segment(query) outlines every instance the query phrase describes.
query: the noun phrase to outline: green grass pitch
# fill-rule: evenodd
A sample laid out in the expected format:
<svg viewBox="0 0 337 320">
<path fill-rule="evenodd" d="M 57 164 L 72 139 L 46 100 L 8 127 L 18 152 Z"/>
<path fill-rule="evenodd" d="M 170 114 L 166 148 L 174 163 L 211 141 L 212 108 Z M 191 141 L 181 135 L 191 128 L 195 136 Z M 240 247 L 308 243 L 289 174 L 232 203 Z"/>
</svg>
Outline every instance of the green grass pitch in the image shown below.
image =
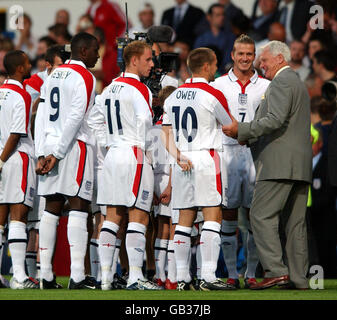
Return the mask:
<svg viewBox="0 0 337 320">
<path fill-rule="evenodd" d="M 233 291 L 217 292 L 200 292 L 191 291 L 181 292 L 169 290 L 167 291 L 138 291 L 116 290 L 109 291 L 91 290 L 67 290 L 68 277 L 58 277 L 57 281 L 63 285 L 63 289 L 53 290 L 22 290 L 0 289 L 0 300 L 337 300 L 337 279 L 324 280 L 324 290 L 308 290 L 304 291 L 296 290 L 281 290 L 277 287 L 259 291 L 255 291 L 243 289 Z"/>
</svg>

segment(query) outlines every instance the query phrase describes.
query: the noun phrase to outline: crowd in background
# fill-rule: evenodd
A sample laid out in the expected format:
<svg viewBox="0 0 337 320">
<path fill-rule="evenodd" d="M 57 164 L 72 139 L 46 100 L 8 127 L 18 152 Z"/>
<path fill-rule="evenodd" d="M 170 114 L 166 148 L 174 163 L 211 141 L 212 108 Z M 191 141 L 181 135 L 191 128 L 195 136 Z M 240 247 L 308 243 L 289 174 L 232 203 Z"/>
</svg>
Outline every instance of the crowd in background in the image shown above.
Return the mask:
<svg viewBox="0 0 337 320">
<path fill-rule="evenodd" d="M 337 48 L 337 2 L 333 0 L 255 0 L 252 15 L 248 16 L 229 0 L 217 0 L 210 4 L 206 12 L 194 6 L 192 1 L 176 0 L 176 5 L 164 11 L 160 20 L 162 25 L 169 25 L 176 31 L 172 43 L 162 45 L 161 50 L 179 53 L 178 68 L 171 73 L 182 84 L 190 76 L 186 62 L 188 54 L 192 49 L 199 47 L 208 47 L 216 51 L 218 62 L 218 76 L 225 74 L 232 66 L 231 53 L 236 37 L 243 33 L 255 39 L 257 57 L 254 65 L 262 76 L 258 58 L 260 48 L 269 41 L 276 40 L 288 43 L 291 51 L 291 60 L 290 65 L 298 74 L 300 79 L 306 84 L 311 100 L 312 123 L 320 134 L 313 144 L 313 179 L 311 198 L 308 208 L 308 219 L 310 250 L 310 264 L 319 264 L 323 266 L 326 277 L 337 277 L 336 245 L 337 241 L 336 194 L 329 181 L 327 165 L 328 153 L 328 139 L 336 111 L 336 100 L 329 101 L 322 96 L 322 85 L 327 81 L 337 81 L 337 62 L 336 58 Z M 114 1 L 100 0 L 91 0 L 87 10 L 78 21 L 75 33 L 82 31 L 95 35 L 100 44 L 100 59 L 92 71 L 97 80 L 96 91 L 98 95 L 118 74 L 116 38 L 124 36 L 126 27 L 125 15 L 121 8 Z M 6 30 L 0 30 L 0 84 L 7 78 L 3 65 L 3 57 L 9 50 L 20 49 L 26 52 L 31 60 L 33 67 L 32 74 L 46 69 L 45 54 L 48 48 L 54 44 L 64 45 L 69 44 L 72 36 L 69 31 L 71 12 L 63 9 L 57 11 L 54 19 L 45 31 L 45 35 L 37 39 L 31 30 L 34 22 L 28 14 L 23 15 L 23 29 L 18 30 L 17 35 Z M 155 25 L 155 13 L 150 3 L 145 3 L 139 11 L 139 21 L 129 21 L 130 37 L 136 32 L 147 32 L 151 26 Z M 309 11 L 314 4 L 323 7 L 323 16 L 315 16 Z M 323 28 L 312 29 L 313 25 L 319 25 L 319 18 L 323 21 Z"/>
</svg>

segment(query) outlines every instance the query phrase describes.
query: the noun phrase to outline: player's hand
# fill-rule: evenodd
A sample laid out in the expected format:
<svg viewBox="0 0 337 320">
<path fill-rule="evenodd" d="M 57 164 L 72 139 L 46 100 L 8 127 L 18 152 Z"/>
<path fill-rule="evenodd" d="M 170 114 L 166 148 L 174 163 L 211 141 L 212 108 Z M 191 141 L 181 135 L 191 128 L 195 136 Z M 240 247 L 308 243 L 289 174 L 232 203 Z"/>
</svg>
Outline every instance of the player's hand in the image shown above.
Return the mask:
<svg viewBox="0 0 337 320">
<path fill-rule="evenodd" d="M 35 171 L 36 171 L 36 174 L 41 175 L 43 175 L 43 173 L 42 173 L 46 163 L 45 158 L 46 157 L 39 157 L 39 159 L 38 159 Z"/>
<path fill-rule="evenodd" d="M 223 133 L 230 137 L 234 138 L 236 139 L 238 135 L 238 121 L 234 118 L 232 116 L 232 123 L 229 125 L 223 125 L 222 128 Z"/>
<path fill-rule="evenodd" d="M 177 160 L 178 165 L 181 167 L 182 171 L 186 172 L 191 171 L 192 167 L 193 169 L 193 165 L 191 161 L 187 158 L 181 155 L 180 154 L 180 159 Z"/>
<path fill-rule="evenodd" d="M 160 201 L 156 194 L 154 192 L 153 194 L 153 204 L 154 206 L 158 206 L 160 202 Z"/>
<path fill-rule="evenodd" d="M 161 195 L 159 199 L 162 204 L 167 205 L 170 203 L 171 199 L 171 195 L 172 187 L 169 185 L 168 185 Z"/>
<path fill-rule="evenodd" d="M 51 171 L 59 160 L 56 158 L 51 154 L 45 158 L 45 165 L 42 171 L 42 174 L 46 174 Z"/>
</svg>

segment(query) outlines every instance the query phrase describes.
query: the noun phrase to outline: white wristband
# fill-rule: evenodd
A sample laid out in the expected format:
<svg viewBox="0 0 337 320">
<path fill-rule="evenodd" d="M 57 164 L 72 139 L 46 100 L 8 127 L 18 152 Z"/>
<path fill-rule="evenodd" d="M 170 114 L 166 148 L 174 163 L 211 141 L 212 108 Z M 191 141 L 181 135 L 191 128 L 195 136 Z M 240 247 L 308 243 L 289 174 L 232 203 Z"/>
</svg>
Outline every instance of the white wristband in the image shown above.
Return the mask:
<svg viewBox="0 0 337 320">
<path fill-rule="evenodd" d="M 1 170 L 3 166 L 5 163 L 5 162 L 0 159 L 0 170 Z"/>
</svg>

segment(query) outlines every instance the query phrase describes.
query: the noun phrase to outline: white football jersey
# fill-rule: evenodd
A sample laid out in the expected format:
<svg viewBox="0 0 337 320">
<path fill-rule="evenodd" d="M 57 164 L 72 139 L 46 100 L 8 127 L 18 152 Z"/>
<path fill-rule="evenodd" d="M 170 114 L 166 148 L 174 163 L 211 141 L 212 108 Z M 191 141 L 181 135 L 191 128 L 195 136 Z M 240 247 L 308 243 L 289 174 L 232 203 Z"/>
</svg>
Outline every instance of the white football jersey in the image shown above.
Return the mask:
<svg viewBox="0 0 337 320">
<path fill-rule="evenodd" d="M 67 60 L 65 64 L 55 68 L 45 82 L 45 91 L 41 95 L 41 102 L 45 104 L 44 110 L 47 114 L 44 128 L 45 138 L 44 146 L 46 150 L 52 148 L 52 154 L 59 159 L 63 159 L 71 143 L 75 140 L 80 140 L 93 146 L 95 145 L 95 140 L 89 127 L 87 122 L 89 113 L 94 102 L 95 92 L 94 94 L 96 80 L 94 76 L 89 72 L 83 62 L 75 60 Z"/>
<path fill-rule="evenodd" d="M 45 70 L 37 73 L 33 75 L 28 79 L 25 80 L 24 83 L 25 90 L 30 94 L 32 99 L 32 103 L 34 103 L 36 99 L 40 96 L 41 90 L 41 88 L 44 82 L 48 76 L 48 72 L 47 69 Z"/>
<path fill-rule="evenodd" d="M 170 95 L 166 100 L 164 104 L 164 108 L 163 125 L 172 125 L 176 146 L 181 151 L 195 151 L 213 149 L 222 150 L 222 136 L 221 125 L 231 123 L 227 101 L 223 94 L 209 85 L 207 81 L 203 78 L 192 78 L 186 80 L 185 84 L 181 86 Z"/>
<path fill-rule="evenodd" d="M 256 110 L 260 103 L 261 99 L 269 85 L 270 81 L 258 75 L 257 70 L 244 86 L 235 75 L 232 68 L 228 73 L 216 79 L 211 85 L 222 92 L 226 98 L 228 102 L 230 112 L 237 121 L 244 122 L 251 122 L 254 118 Z M 223 144 L 227 145 L 230 144 L 238 144 L 238 141 L 223 134 Z"/>
<path fill-rule="evenodd" d="M 144 150 L 149 146 L 146 140 L 147 135 L 152 126 L 152 95 L 147 86 L 142 83 L 137 75 L 130 73 L 123 73 L 123 75 L 113 80 L 111 84 L 95 99 L 95 104 L 90 115 L 90 127 L 96 131 L 95 135 L 100 145 L 104 144 L 109 147 L 117 146 L 137 146 Z"/>
<path fill-rule="evenodd" d="M 24 89 L 23 85 L 19 82 L 9 78 L 0 88 L 0 148 L 2 151 L 11 133 L 16 133 L 22 135 L 15 151 L 19 151 L 24 152 L 33 157 L 34 155 L 34 147 L 32 139 L 30 127 L 31 109 L 31 97 Z"/>
</svg>

